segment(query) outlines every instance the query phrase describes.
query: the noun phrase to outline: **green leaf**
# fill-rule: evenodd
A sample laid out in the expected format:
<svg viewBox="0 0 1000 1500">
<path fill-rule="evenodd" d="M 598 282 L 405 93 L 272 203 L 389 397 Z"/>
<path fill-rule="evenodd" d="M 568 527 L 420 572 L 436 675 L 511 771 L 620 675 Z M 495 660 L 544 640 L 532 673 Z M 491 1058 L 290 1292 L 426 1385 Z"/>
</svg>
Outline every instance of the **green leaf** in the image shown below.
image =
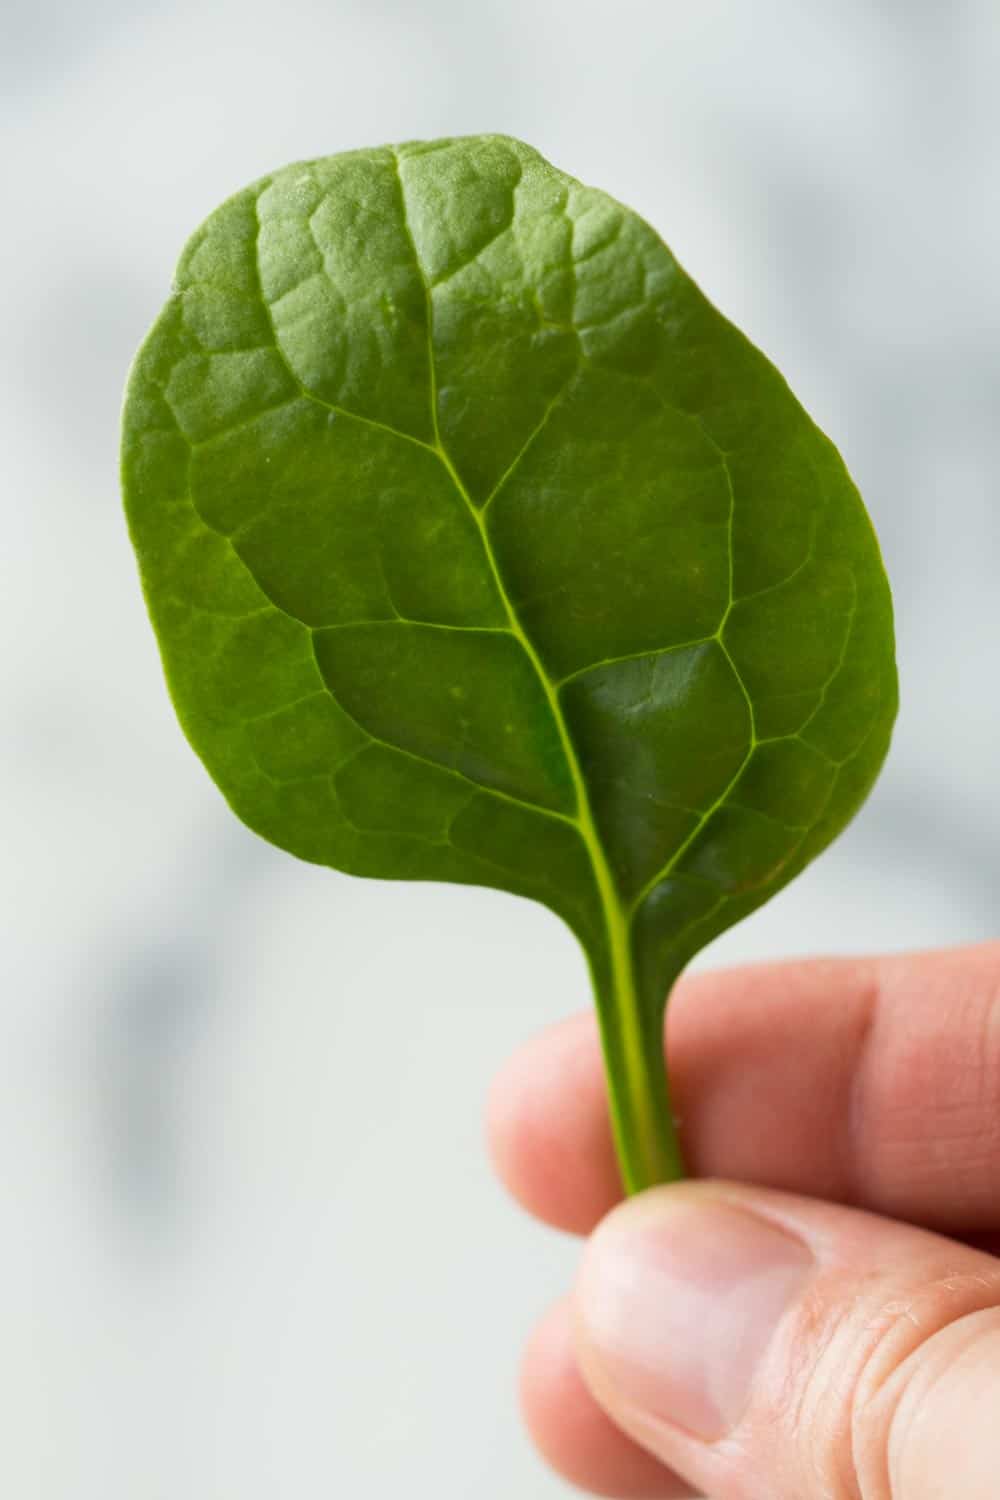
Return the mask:
<svg viewBox="0 0 1000 1500">
<path fill-rule="evenodd" d="M 517 140 L 488 136 L 359 151 L 288 167 L 242 191 L 210 216 L 182 254 L 174 291 L 135 361 L 125 408 L 123 474 L 128 517 L 171 693 L 185 732 L 239 817 L 297 856 L 365 876 L 461 881 L 500 887 L 548 904 L 580 937 L 594 978 L 623 1178 L 631 1190 L 679 1172 L 662 1058 L 662 1007 L 676 975 L 697 950 L 788 882 L 839 832 L 867 795 L 887 749 L 897 701 L 890 596 L 872 527 L 841 460 L 764 357 L 708 303 L 647 223 L 603 193 L 580 185 Z"/>
</svg>

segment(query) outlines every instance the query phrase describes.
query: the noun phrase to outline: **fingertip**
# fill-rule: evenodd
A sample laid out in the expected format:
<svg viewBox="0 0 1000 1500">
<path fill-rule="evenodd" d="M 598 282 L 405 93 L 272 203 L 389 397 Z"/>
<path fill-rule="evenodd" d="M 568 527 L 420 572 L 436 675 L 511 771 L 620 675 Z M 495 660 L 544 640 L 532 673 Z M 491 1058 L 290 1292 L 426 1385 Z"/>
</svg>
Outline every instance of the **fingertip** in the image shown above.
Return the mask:
<svg viewBox="0 0 1000 1500">
<path fill-rule="evenodd" d="M 596 1021 L 586 1013 L 549 1028 L 522 1045 L 495 1076 L 487 1101 L 487 1136 L 491 1158 L 500 1180 L 523 1207 L 546 1223 L 573 1233 L 587 1233 L 622 1194 L 612 1145 Z"/>
</svg>

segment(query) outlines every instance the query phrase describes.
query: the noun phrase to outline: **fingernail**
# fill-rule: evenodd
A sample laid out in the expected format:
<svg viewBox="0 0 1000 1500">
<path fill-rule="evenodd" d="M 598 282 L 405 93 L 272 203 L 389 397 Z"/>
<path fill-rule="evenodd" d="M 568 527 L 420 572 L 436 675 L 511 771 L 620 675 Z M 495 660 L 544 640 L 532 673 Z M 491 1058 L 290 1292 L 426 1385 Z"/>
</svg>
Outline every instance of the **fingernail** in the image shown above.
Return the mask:
<svg viewBox="0 0 1000 1500">
<path fill-rule="evenodd" d="M 577 1288 L 578 1327 L 585 1367 L 599 1375 L 599 1394 L 652 1418 L 679 1425 L 702 1439 L 715 1440 L 729 1431 L 743 1416 L 756 1372 L 783 1315 L 800 1290 L 814 1262 L 803 1244 L 750 1212 L 706 1197 L 683 1197 L 668 1189 L 645 1194 L 621 1207 L 597 1232 L 587 1250 Z"/>
</svg>

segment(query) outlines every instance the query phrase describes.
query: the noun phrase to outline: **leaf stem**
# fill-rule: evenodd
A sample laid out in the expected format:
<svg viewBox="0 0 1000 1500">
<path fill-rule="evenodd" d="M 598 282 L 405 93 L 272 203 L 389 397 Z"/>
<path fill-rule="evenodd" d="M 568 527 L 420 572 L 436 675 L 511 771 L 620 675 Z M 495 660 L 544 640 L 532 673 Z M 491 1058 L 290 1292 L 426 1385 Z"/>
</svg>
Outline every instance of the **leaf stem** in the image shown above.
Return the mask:
<svg viewBox="0 0 1000 1500">
<path fill-rule="evenodd" d="M 653 1019 L 647 1018 L 638 993 L 625 916 L 617 905 L 607 907 L 610 975 L 605 981 L 591 968 L 609 1091 L 609 1107 L 616 1151 L 625 1191 L 631 1195 L 644 1189 L 684 1178 L 685 1170 L 670 1102 L 663 1044 L 662 1014 Z"/>
</svg>

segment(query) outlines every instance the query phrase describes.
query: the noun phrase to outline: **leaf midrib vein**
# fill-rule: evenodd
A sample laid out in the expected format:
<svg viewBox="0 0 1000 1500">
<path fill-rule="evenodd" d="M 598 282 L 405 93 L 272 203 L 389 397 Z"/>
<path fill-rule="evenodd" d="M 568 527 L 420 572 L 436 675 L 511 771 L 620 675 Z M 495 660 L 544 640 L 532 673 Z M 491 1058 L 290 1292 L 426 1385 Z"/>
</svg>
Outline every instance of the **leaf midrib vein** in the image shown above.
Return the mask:
<svg viewBox="0 0 1000 1500">
<path fill-rule="evenodd" d="M 577 753 L 559 700 L 557 688 L 523 627 L 506 588 L 493 548 L 484 515 L 475 505 L 440 435 L 432 288 L 421 261 L 408 218 L 405 188 L 398 153 L 392 152 L 400 198 L 403 226 L 412 250 L 413 262 L 424 289 L 428 371 L 432 426 L 438 454 L 480 532 L 484 554 L 512 629 L 533 667 L 552 714 L 575 793 L 577 805 L 575 822 L 588 856 L 605 916 L 608 950 L 627 1069 L 639 1078 L 646 1069 L 630 943 L 630 928 L 594 818 Z M 501 479 L 501 486 L 510 474 L 509 468 Z M 533 438 L 549 415 L 547 411 Z"/>
<path fill-rule="evenodd" d="M 434 436 L 434 449 L 475 523 L 481 538 L 485 558 L 510 624 L 510 629 L 529 658 L 547 700 L 557 729 L 577 800 L 577 822 L 586 843 L 585 823 L 589 821 L 594 842 L 598 843 L 579 761 L 559 702 L 555 685 L 521 623 L 506 588 L 482 513 L 473 501 L 442 439 L 438 413 L 438 388 L 436 358 L 434 344 L 434 321 L 432 288 L 420 258 L 409 221 L 400 157 L 394 149 L 393 162 L 399 191 L 403 225 L 410 247 L 414 265 L 423 287 L 426 312 L 427 357 L 431 423 Z"/>
</svg>

